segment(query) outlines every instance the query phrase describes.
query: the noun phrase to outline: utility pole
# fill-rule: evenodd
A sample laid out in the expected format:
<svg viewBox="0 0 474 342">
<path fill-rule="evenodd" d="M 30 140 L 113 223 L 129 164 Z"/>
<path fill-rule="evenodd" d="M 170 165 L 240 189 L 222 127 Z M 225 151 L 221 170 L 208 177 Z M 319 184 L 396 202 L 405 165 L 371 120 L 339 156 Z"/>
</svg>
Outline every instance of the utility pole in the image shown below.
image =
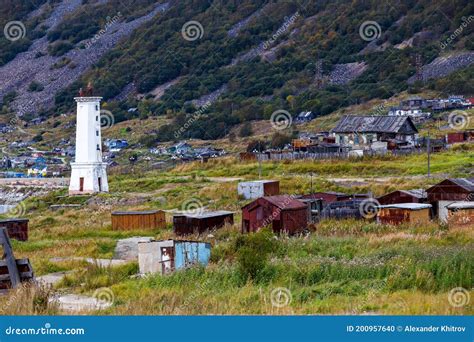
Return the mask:
<svg viewBox="0 0 474 342">
<path fill-rule="evenodd" d="M 427 166 L 428 178 L 431 177 L 430 166 L 431 149 L 431 145 L 430 136 L 428 132 L 427 141 Z"/>
<path fill-rule="evenodd" d="M 311 184 L 310 186 L 311 192 L 309 193 L 313 194 L 313 172 L 311 172 L 310 175 L 310 184 Z"/>
</svg>

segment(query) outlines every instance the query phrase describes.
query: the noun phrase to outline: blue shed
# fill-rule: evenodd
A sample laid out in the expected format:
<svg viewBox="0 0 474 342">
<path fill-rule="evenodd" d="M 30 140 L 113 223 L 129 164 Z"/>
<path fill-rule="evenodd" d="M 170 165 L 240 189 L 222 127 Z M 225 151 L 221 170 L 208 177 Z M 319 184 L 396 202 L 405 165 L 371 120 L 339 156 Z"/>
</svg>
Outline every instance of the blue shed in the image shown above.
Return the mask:
<svg viewBox="0 0 474 342">
<path fill-rule="evenodd" d="M 158 241 L 142 242 L 138 244 L 139 254 L 138 256 L 139 262 L 140 273 L 144 274 L 149 273 L 157 273 L 166 274 L 181 269 L 193 266 L 199 264 L 206 266 L 209 262 L 211 251 L 211 245 L 205 242 L 181 240 L 164 240 Z"/>
</svg>

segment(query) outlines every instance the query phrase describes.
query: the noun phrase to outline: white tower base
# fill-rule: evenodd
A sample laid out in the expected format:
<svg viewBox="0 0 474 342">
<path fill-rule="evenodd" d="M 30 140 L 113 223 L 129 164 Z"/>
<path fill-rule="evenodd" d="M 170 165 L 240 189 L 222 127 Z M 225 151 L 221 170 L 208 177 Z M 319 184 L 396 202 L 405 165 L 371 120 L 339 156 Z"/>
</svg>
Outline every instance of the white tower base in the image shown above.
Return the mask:
<svg viewBox="0 0 474 342">
<path fill-rule="evenodd" d="M 108 192 L 109 190 L 106 169 L 106 163 L 101 163 L 95 162 L 87 163 L 81 162 L 83 163 L 71 163 L 71 176 L 69 190 L 69 195 L 85 194 L 89 194 L 101 192 Z"/>
</svg>

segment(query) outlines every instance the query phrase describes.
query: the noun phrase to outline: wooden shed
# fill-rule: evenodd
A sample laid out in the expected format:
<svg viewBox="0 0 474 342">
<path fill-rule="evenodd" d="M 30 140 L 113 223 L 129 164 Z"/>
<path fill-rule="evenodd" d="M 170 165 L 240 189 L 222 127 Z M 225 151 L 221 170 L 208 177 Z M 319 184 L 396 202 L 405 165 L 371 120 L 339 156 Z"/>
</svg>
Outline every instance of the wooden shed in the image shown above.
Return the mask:
<svg viewBox="0 0 474 342">
<path fill-rule="evenodd" d="M 28 241 L 28 226 L 29 220 L 25 218 L 12 218 L 10 219 L 0 220 L 0 227 L 6 227 L 8 235 L 10 239 L 15 239 L 21 241 Z"/>
<path fill-rule="evenodd" d="M 419 224 L 424 223 L 428 223 L 430 220 L 430 211 L 432 207 L 430 204 L 414 203 L 399 203 L 397 204 L 381 205 L 377 213 L 377 222 L 383 224 L 398 225 L 404 223 Z"/>
<path fill-rule="evenodd" d="M 412 189 L 410 190 L 397 190 L 382 196 L 377 199 L 381 205 L 395 204 L 402 203 L 427 203 L 427 194 L 425 190 L 421 189 Z"/>
<path fill-rule="evenodd" d="M 442 222 L 447 222 L 448 211 L 447 206 L 454 202 L 465 201 L 474 201 L 474 178 L 449 178 L 451 179 L 446 179 L 426 190 L 427 193 L 428 203 L 432 204 L 434 215 Z"/>
<path fill-rule="evenodd" d="M 296 233 L 306 228 L 308 223 L 308 208 L 307 204 L 289 195 L 274 196 L 262 197 L 248 204 L 242 208 L 242 232 L 245 233 L 258 231 L 261 228 L 271 225 L 273 232 L 277 233 L 284 232 L 291 234 Z"/>
<path fill-rule="evenodd" d="M 450 203 L 447 207 L 448 212 L 447 221 L 449 228 L 455 227 L 459 227 L 474 228 L 474 201 L 468 202 L 470 201 L 463 201 L 459 202 Z"/>
<path fill-rule="evenodd" d="M 233 213 L 229 211 L 220 211 L 205 212 L 192 214 L 181 213 L 173 215 L 173 229 L 176 235 L 186 235 L 196 233 L 201 233 L 212 230 L 221 228 L 226 224 L 233 224 Z"/>
<path fill-rule="evenodd" d="M 149 229 L 166 228 L 166 223 L 165 212 L 161 210 L 152 210 L 150 211 L 120 211 L 112 212 L 111 219 L 112 217 L 112 230 L 130 230 Z"/>
<path fill-rule="evenodd" d="M 239 182 L 238 186 L 238 194 L 246 199 L 254 199 L 265 196 L 274 196 L 279 195 L 280 191 L 279 185 L 279 181 L 271 180 L 258 180 L 254 181 Z"/>
</svg>

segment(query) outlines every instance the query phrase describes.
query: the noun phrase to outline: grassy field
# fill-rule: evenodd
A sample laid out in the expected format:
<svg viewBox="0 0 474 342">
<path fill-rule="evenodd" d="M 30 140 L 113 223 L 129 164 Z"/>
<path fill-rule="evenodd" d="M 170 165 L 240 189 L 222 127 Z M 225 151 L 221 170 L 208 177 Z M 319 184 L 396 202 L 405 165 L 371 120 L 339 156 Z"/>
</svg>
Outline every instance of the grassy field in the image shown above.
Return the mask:
<svg viewBox="0 0 474 342">
<path fill-rule="evenodd" d="M 114 304 L 103 314 L 421 314 L 474 314 L 473 300 L 461 307 L 452 306 L 448 299 L 450 290 L 459 287 L 467 289 L 473 299 L 474 263 L 474 229 L 450 229 L 437 223 L 420 226 L 386 226 L 367 221 L 325 221 L 313 227 L 308 235 L 292 237 L 276 237 L 265 231 L 247 236 L 240 235 L 240 207 L 247 203 L 236 195 L 237 178 L 251 179 L 258 177 L 259 167 L 257 163 L 241 163 L 232 158 L 212 160 L 208 164 L 193 163 L 180 165 L 171 170 L 110 176 L 111 193 L 94 196 L 66 197 L 66 190 L 53 191 L 43 198 L 30 198 L 22 204 L 30 221 L 30 240 L 26 242 L 12 241 L 16 257 L 30 257 L 37 276 L 60 271 L 72 271 L 52 290 L 19 289 L 0 299 L 0 308 L 4 314 L 56 314 L 58 309 L 45 303 L 54 292 L 92 295 L 97 289 L 108 288 L 113 292 Z M 166 276 L 153 275 L 137 279 L 138 264 L 134 263 L 113 267 L 103 267 L 69 257 L 111 258 L 118 239 L 134 236 L 150 236 L 160 239 L 174 237 L 169 223 L 167 229 L 151 231 L 115 231 L 111 229 L 110 214 L 111 210 L 160 208 L 170 210 L 180 209 L 190 199 L 196 199 L 207 209 L 226 209 L 236 211 L 235 224 L 200 238 L 212 243 L 211 262 L 207 268 L 194 268 Z M 447 176 L 472 176 L 474 161 L 473 146 L 461 145 L 454 149 L 432 156 L 433 178 L 426 178 L 426 156 L 389 157 L 339 161 L 303 161 L 262 163 L 262 177 L 280 179 L 282 192 L 293 194 L 309 192 L 311 186 L 310 173 L 313 172 L 313 189 L 353 192 L 371 192 L 377 195 L 396 189 L 426 187 Z M 272 304 L 272 290 L 284 287 L 289 302 L 280 307 Z M 49 205 L 59 203 L 84 203 L 80 209 L 50 211 Z M 50 258 L 67 258 L 56 262 Z"/>
</svg>

